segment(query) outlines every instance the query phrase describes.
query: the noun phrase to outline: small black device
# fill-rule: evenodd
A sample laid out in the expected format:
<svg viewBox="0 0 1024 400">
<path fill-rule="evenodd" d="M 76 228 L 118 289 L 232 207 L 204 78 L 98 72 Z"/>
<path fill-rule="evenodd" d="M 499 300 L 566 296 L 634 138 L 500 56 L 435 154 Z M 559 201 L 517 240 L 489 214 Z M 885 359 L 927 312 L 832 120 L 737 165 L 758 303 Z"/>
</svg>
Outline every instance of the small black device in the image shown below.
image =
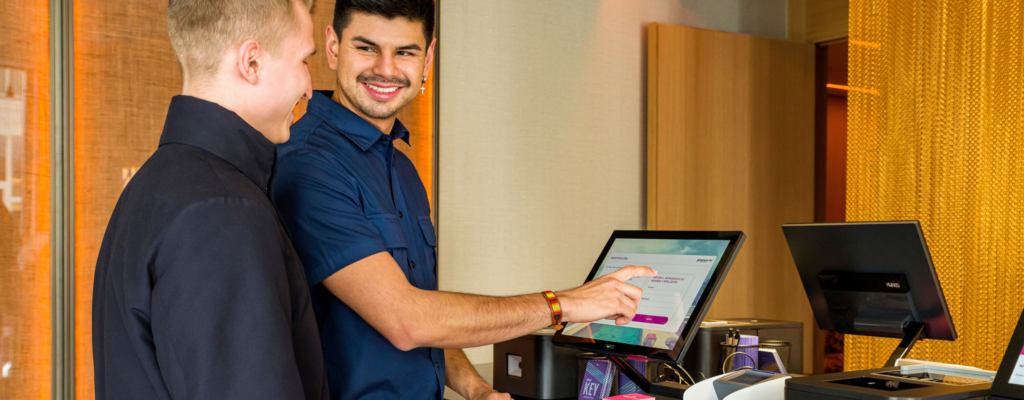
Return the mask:
<svg viewBox="0 0 1024 400">
<path fill-rule="evenodd" d="M 726 342 L 728 332 L 734 330 L 744 335 L 758 336 L 762 343 L 768 341 L 781 342 L 788 345 L 784 348 L 777 348 L 786 369 L 790 373 L 800 374 L 804 372 L 803 359 L 803 323 L 797 322 L 749 318 L 716 318 L 715 321 L 703 321 L 684 356 L 682 365 L 687 371 L 695 376 L 699 374 L 706 377 L 716 376 L 723 373 L 723 362 L 728 354 L 720 343 Z"/>
<path fill-rule="evenodd" d="M 576 399 L 579 389 L 576 384 L 577 372 L 577 351 L 569 348 L 553 346 L 551 340 L 555 332 L 553 329 L 543 329 L 530 334 L 493 345 L 493 386 L 495 390 L 508 393 L 519 399 L 551 400 L 560 399 Z"/>
<path fill-rule="evenodd" d="M 895 366 L 919 339 L 955 340 L 957 335 L 919 223 L 915 221 L 788 224 L 782 227 L 819 327 L 847 334 L 902 338 L 883 368 L 787 379 L 785 383 L 785 398 L 789 400 L 838 399 L 881 400 L 906 399 L 933 399 L 954 400 L 975 398 L 988 392 L 992 381 L 992 372 L 934 365 Z"/>
<path fill-rule="evenodd" d="M 611 360 L 645 392 L 650 392 L 651 383 L 620 357 L 674 364 L 680 363 L 745 239 L 745 234 L 735 231 L 614 231 L 600 255 L 585 282 L 591 281 L 629 265 L 648 266 L 658 271 L 658 277 L 635 277 L 627 282 L 644 289 L 643 299 L 639 302 L 636 316 L 628 324 L 620 326 L 613 321 L 596 321 L 588 323 L 569 322 L 551 340 L 558 345 L 609 355 Z"/>
</svg>

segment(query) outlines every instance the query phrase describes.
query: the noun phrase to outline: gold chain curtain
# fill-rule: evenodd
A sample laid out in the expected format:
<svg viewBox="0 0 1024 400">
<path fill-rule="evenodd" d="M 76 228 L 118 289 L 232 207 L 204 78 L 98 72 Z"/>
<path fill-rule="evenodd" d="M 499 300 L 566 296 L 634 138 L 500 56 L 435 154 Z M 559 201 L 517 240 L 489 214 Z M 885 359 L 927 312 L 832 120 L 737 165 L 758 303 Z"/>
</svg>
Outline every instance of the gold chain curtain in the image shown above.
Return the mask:
<svg viewBox="0 0 1024 400">
<path fill-rule="evenodd" d="M 1024 1 L 1015 0 L 852 0 L 850 10 L 850 71 L 847 216 L 848 221 L 920 220 L 960 339 L 954 342 L 923 341 L 911 352 L 910 357 L 995 369 L 1024 305 L 1024 129 Z M 845 365 L 847 371 L 881 367 L 898 342 L 894 340 L 847 335 Z"/>
</svg>

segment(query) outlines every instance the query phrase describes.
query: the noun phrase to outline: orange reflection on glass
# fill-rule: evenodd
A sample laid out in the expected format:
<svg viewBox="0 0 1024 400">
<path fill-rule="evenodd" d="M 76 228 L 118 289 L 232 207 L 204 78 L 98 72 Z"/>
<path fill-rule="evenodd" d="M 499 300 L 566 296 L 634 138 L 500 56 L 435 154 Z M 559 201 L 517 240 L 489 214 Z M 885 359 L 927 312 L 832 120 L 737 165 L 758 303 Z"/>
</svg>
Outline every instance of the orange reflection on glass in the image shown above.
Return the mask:
<svg viewBox="0 0 1024 400">
<path fill-rule="evenodd" d="M 50 212 L 49 84 L 49 2 L 45 0 L 6 2 L 0 13 L 0 398 L 7 399 L 49 398 L 51 391 Z"/>
</svg>

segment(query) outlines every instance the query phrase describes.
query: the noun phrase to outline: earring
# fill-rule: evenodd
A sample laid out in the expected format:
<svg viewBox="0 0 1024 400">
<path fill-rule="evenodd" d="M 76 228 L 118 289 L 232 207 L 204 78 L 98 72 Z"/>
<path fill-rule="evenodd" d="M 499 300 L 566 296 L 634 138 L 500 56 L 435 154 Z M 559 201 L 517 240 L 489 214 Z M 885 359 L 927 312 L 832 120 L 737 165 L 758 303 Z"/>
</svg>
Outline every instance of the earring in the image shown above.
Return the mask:
<svg viewBox="0 0 1024 400">
<path fill-rule="evenodd" d="M 425 92 L 425 85 L 423 85 L 421 85 L 421 94 L 424 94 Z M 425 84 L 425 83 L 427 80 L 426 76 L 425 78 L 424 76 L 423 83 Z"/>
</svg>

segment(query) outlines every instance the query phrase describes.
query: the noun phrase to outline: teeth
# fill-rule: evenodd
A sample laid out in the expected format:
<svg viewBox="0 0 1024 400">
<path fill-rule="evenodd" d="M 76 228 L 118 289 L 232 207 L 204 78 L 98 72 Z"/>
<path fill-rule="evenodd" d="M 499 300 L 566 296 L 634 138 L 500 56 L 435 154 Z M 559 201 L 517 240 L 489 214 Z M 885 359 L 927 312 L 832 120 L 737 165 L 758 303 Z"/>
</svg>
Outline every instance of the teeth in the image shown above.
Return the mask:
<svg viewBox="0 0 1024 400">
<path fill-rule="evenodd" d="M 366 85 L 375 91 L 382 93 L 392 93 L 399 89 L 399 87 L 384 88 L 380 87 L 367 83 Z"/>
</svg>

